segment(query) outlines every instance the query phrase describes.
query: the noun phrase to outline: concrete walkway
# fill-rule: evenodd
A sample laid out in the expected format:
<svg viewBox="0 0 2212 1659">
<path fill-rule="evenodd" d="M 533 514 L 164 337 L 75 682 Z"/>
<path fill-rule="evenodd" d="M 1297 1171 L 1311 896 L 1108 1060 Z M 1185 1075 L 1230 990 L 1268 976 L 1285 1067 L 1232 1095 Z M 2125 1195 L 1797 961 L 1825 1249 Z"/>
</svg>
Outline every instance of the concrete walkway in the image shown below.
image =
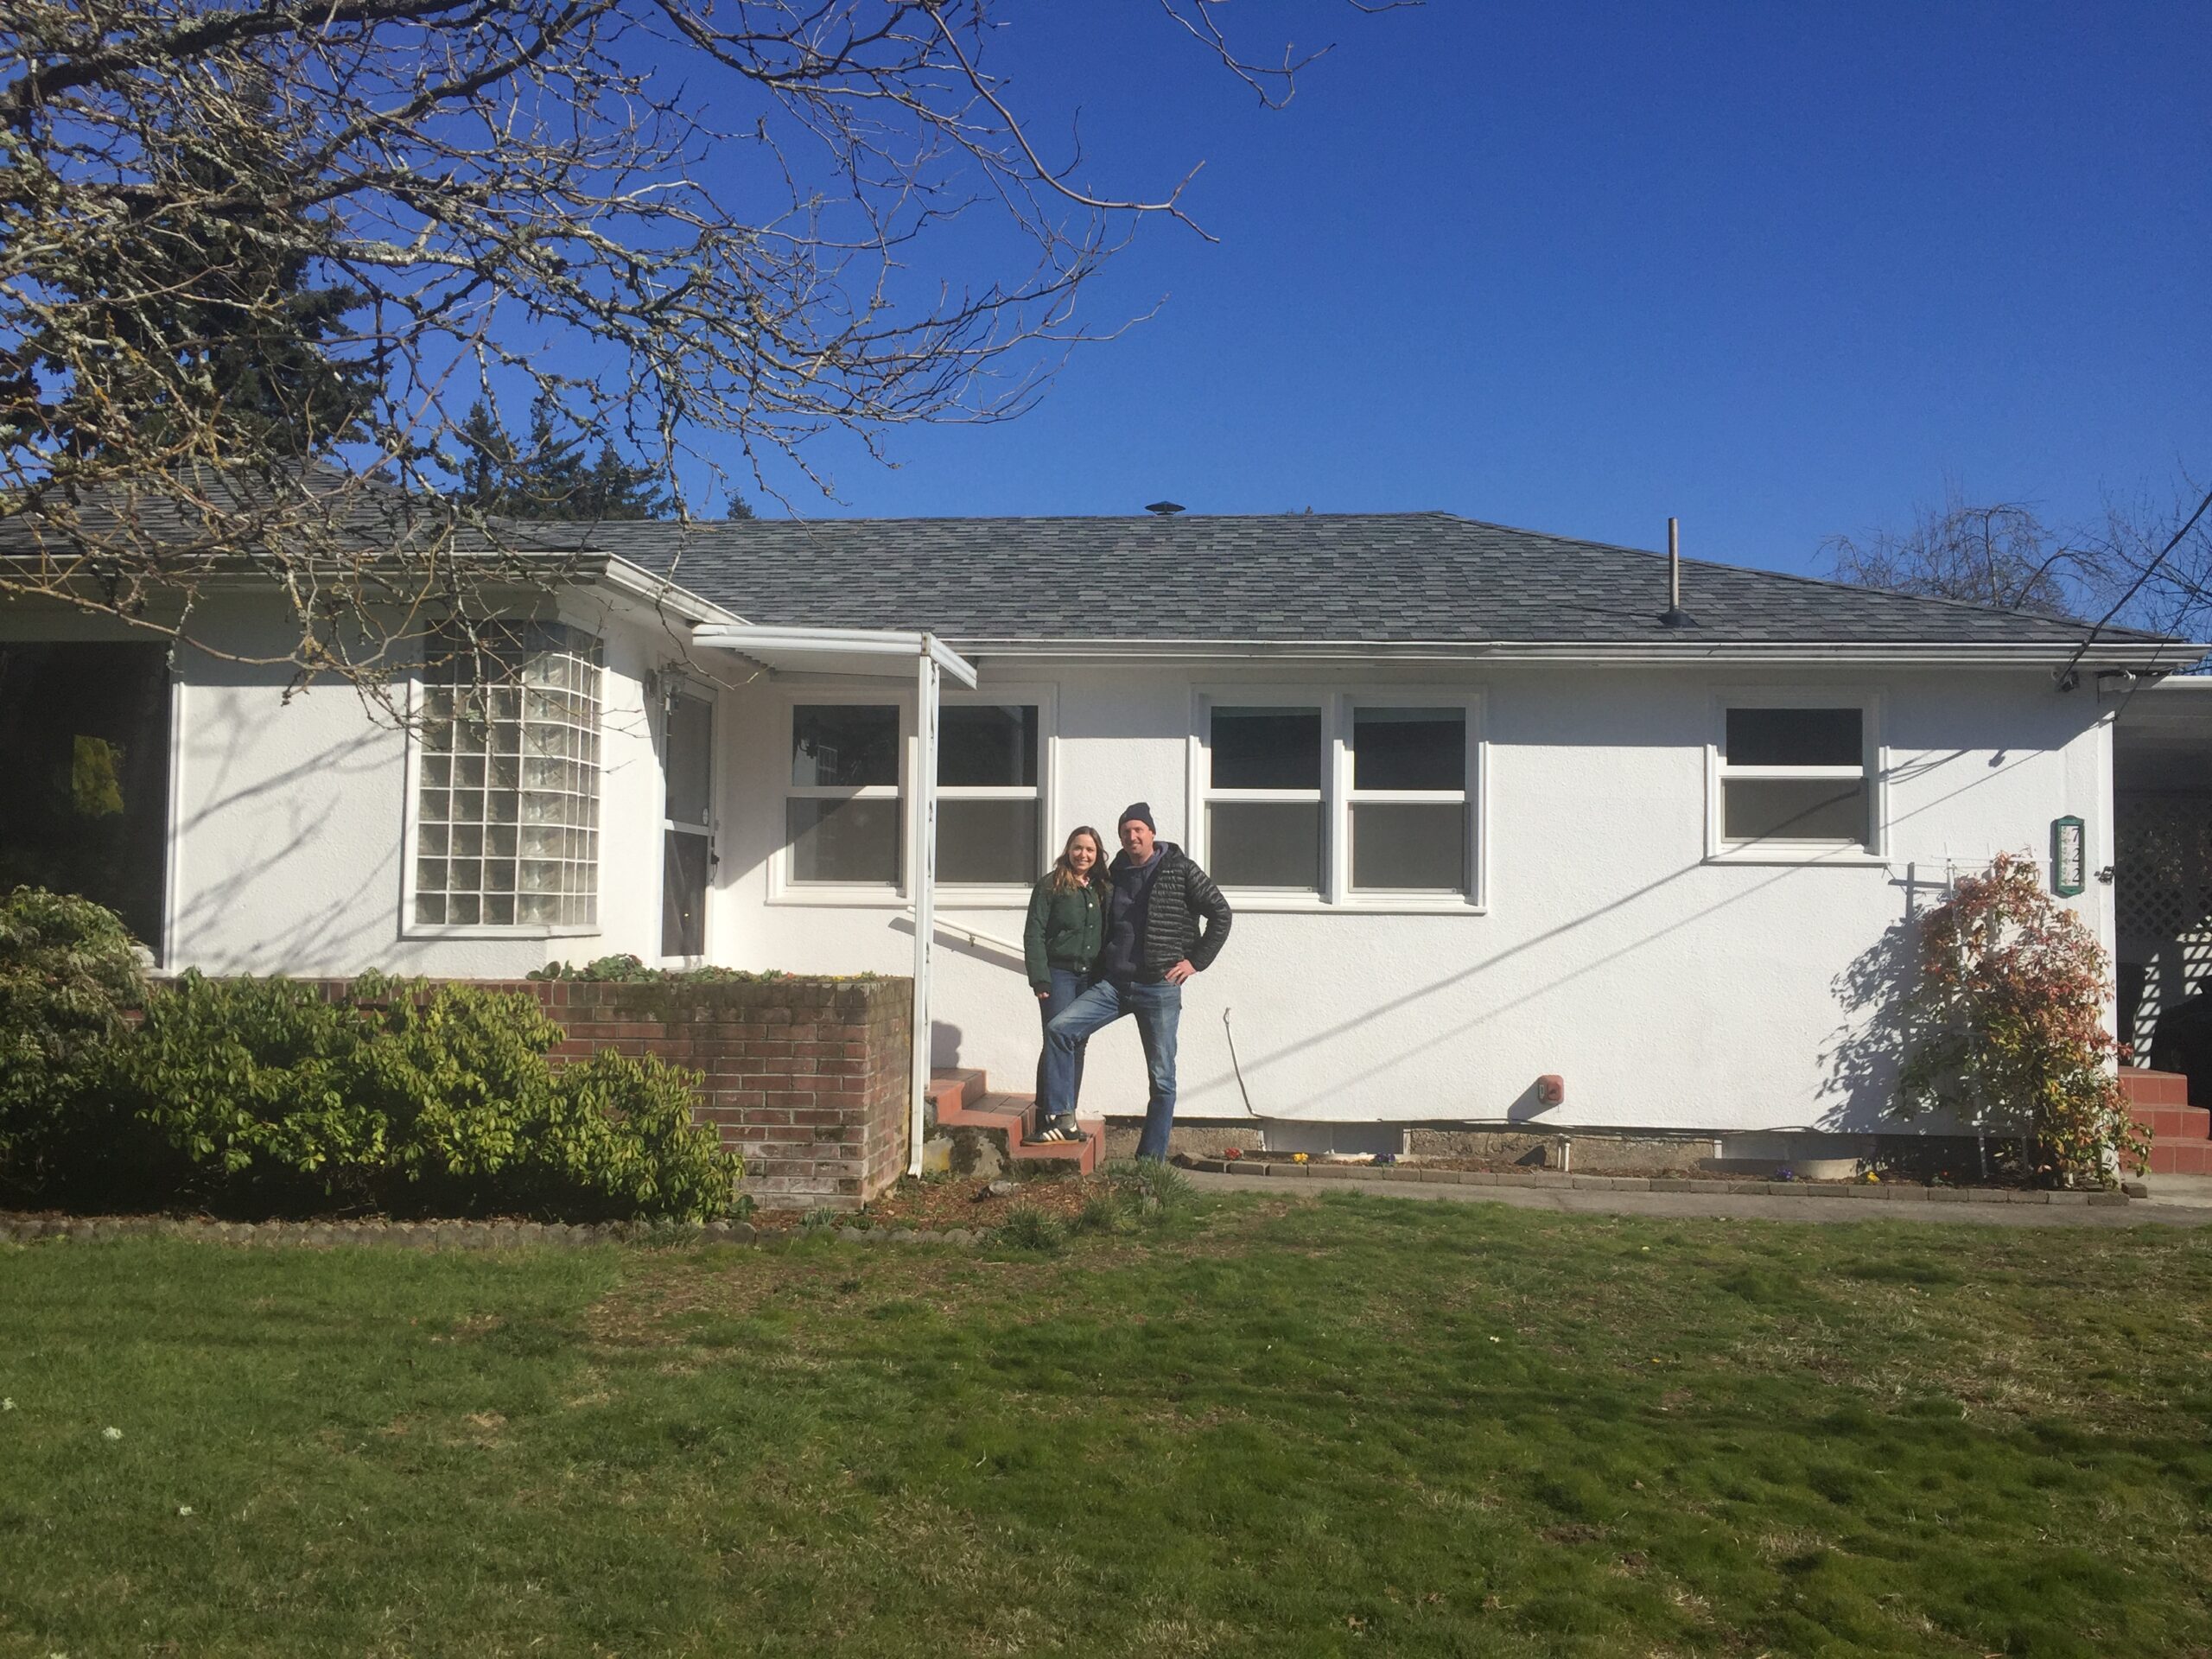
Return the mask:
<svg viewBox="0 0 2212 1659">
<path fill-rule="evenodd" d="M 1186 1177 L 1197 1191 L 1271 1192 L 1279 1195 L 1352 1195 L 1379 1201 L 1488 1203 L 1562 1213 L 1904 1225 L 1957 1224 L 2023 1227 L 2121 1228 L 2150 1225 L 2192 1227 L 2212 1225 L 2212 1178 L 2199 1180 L 2202 1191 L 2170 1185 L 2187 1178 L 2152 1177 L 2152 1198 L 2112 1208 L 2018 1204 L 1875 1205 L 1825 1197 L 1744 1196 L 1503 1186 L 1467 1186 L 1406 1182 L 1306 1181 L 1186 1171 Z"/>
</svg>

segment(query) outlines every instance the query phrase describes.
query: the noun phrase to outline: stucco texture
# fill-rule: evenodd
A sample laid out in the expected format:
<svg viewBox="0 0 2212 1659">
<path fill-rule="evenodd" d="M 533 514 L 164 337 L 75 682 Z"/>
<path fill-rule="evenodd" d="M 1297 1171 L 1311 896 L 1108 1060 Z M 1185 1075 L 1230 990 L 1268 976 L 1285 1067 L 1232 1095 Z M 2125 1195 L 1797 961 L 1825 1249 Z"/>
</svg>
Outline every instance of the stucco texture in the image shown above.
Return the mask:
<svg viewBox="0 0 2212 1659">
<path fill-rule="evenodd" d="M 1241 905 L 1230 948 L 1186 992 L 1180 1042 L 1184 1117 L 1264 1118 L 1472 1122 L 1695 1131 L 1883 1128 L 1892 1056 L 1854 988 L 1892 988 L 1905 917 L 1937 897 L 1948 868 L 1974 869 L 2001 849 L 2044 855 L 2054 817 L 2085 818 L 2093 872 L 2111 862 L 2109 709 L 2092 687 L 2060 694 L 2040 670 L 1866 671 L 1457 664 L 1369 670 L 1352 665 L 983 660 L 982 697 L 1045 706 L 1045 840 L 1086 821 L 1108 830 L 1126 802 L 1150 801 L 1163 835 L 1205 852 L 1194 831 L 1194 714 L 1205 695 L 1479 692 L 1484 906 L 1433 913 Z M 287 696 L 284 675 L 194 654 L 180 664 L 169 962 L 223 972 L 353 973 L 369 967 L 485 978 L 624 950 L 653 960 L 660 940 L 661 781 L 647 677 L 682 656 L 681 642 L 621 617 L 576 615 L 607 639 L 599 930 L 575 937 L 417 937 L 403 916 L 408 741 L 336 685 Z M 912 943 L 898 895 L 788 891 L 780 876 L 791 701 L 844 696 L 912 704 L 911 679 L 836 685 L 758 676 L 730 659 L 716 708 L 717 866 L 707 918 L 710 960 L 803 973 L 907 972 Z M 1778 684 L 1878 698 L 1887 806 L 1879 858 L 1811 865 L 1711 859 L 1709 747 L 1726 691 Z M 1037 1012 L 1015 957 L 945 937 L 938 950 L 932 1058 L 987 1070 L 997 1087 L 1027 1090 L 1037 1053 Z M 1092 1041 L 1085 1113 L 1140 1113 L 1145 1091 L 1136 1033 L 1125 1022 Z M 1025 892 L 940 896 L 943 922 L 1014 940 Z M 2110 888 L 2094 880 L 2075 905 L 2110 944 Z M 1533 1085 L 1547 1072 L 1565 1078 L 1565 1103 L 1540 1109 Z M 242 612 L 235 640 L 250 652 L 259 623 Z"/>
</svg>

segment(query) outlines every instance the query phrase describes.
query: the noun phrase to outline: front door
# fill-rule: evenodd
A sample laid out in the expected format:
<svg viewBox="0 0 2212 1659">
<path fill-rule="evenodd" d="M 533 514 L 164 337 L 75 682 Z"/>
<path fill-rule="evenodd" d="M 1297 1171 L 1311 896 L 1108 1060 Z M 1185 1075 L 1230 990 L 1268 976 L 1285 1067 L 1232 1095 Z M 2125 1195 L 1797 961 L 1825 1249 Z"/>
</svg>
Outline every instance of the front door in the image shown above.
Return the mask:
<svg viewBox="0 0 2212 1659">
<path fill-rule="evenodd" d="M 712 833 L 712 706 L 706 699 L 680 690 L 669 696 L 666 715 L 663 957 L 697 958 L 705 954 L 705 908 L 711 868 L 715 861 Z"/>
</svg>

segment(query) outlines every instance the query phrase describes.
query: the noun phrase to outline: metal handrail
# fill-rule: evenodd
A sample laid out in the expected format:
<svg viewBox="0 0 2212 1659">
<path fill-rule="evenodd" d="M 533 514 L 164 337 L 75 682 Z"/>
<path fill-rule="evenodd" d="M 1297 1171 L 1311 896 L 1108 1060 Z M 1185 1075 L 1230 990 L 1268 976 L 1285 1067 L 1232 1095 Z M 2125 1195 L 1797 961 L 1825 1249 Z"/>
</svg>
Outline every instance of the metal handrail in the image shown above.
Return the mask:
<svg viewBox="0 0 2212 1659">
<path fill-rule="evenodd" d="M 970 928 L 938 918 L 934 919 L 934 931 L 938 934 L 950 937 L 968 944 L 1002 952 L 1020 962 L 1025 960 L 1025 949 L 1020 944 L 982 931 Z M 910 906 L 898 913 L 911 924 L 915 920 L 915 912 Z"/>
</svg>

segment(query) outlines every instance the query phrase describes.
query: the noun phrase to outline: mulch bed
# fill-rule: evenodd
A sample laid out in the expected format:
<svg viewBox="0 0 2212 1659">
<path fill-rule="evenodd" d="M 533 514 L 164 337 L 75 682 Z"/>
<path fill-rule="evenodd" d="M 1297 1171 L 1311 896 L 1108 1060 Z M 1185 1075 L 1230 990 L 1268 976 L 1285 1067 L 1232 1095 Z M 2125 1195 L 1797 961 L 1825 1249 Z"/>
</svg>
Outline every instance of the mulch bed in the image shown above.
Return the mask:
<svg viewBox="0 0 2212 1659">
<path fill-rule="evenodd" d="M 1013 1210 L 1029 1207 L 1064 1221 L 1072 1219 L 1090 1199 L 1108 1189 L 1103 1177 L 1067 1175 L 1042 1175 L 1014 1179 L 1012 1196 L 992 1196 L 989 1183 L 972 1178 L 904 1179 L 855 1214 L 840 1216 L 838 1224 L 931 1230 L 958 1229 L 988 1230 L 1000 1226 Z M 762 1233 L 797 1229 L 805 1222 L 807 1211 L 762 1210 L 750 1218 Z"/>
<path fill-rule="evenodd" d="M 1956 1171 L 1947 1175 L 1929 1175 L 1885 1168 L 1878 1172 L 1878 1182 L 1869 1183 L 1861 1177 L 1815 1179 L 1796 1173 L 1789 1178 L 1793 1184 L 1827 1186 L 1852 1186 L 1878 1184 L 1953 1187 L 1982 1187 L 2017 1191 L 2039 1190 L 2048 1183 L 2016 1178 L 1997 1170 L 1986 1180 Z M 1648 1179 L 1687 1179 L 1719 1183 L 1781 1179 L 1781 1166 L 1763 1173 L 1722 1171 L 1697 1166 L 1673 1167 L 1608 1165 L 1600 1169 L 1573 1168 L 1573 1173 Z M 1566 1173 L 1546 1165 L 1497 1157 L 1440 1155 L 1400 1160 L 1400 1166 L 1452 1171 L 1502 1173 Z M 1289 1154 L 1244 1154 L 1236 1162 L 1255 1164 L 1294 1162 Z M 1316 1164 L 1341 1163 L 1359 1166 L 1366 1160 L 1314 1158 Z"/>
</svg>

